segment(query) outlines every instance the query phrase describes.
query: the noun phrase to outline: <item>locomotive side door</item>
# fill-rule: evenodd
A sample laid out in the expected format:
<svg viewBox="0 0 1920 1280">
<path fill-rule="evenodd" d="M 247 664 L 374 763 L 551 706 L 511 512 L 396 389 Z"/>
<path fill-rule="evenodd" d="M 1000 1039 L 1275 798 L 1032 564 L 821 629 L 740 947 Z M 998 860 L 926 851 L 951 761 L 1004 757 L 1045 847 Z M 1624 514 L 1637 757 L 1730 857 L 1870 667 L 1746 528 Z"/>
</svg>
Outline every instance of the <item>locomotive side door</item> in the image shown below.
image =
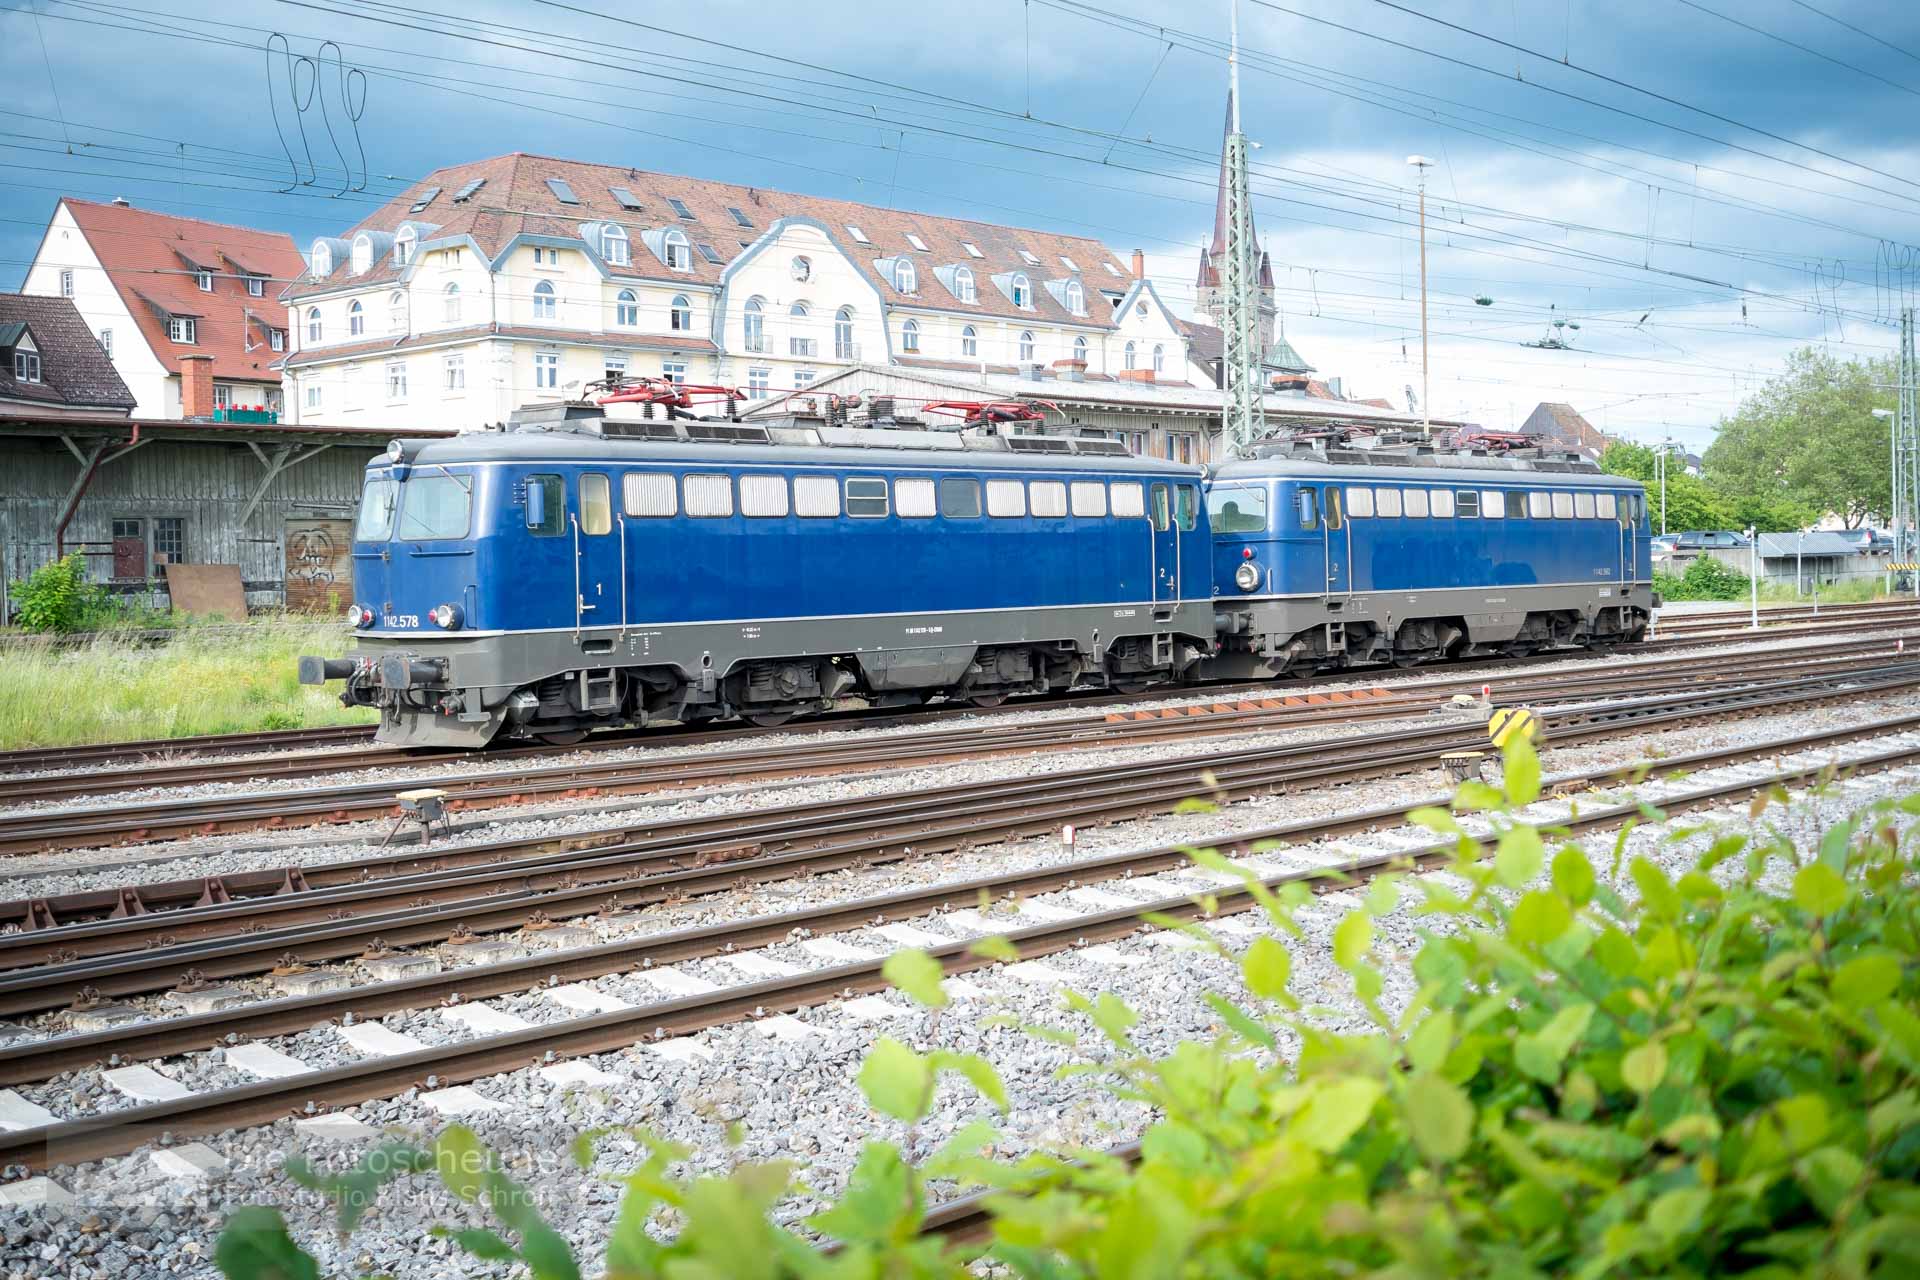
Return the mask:
<svg viewBox="0 0 1920 1280">
<path fill-rule="evenodd" d="M 621 567 L 624 546 L 615 536 L 610 476 L 596 472 L 583 472 L 578 477 L 574 504 L 567 521 L 574 546 L 576 635 L 589 629 L 623 626 L 624 578 Z"/>
<path fill-rule="evenodd" d="M 1617 522 L 1620 536 L 1620 581 L 1624 587 L 1638 580 L 1638 534 L 1636 514 L 1636 504 L 1633 495 L 1623 494 L 1615 498 Z"/>
<path fill-rule="evenodd" d="M 1346 596 L 1351 588 L 1351 531 L 1344 511 L 1344 492 L 1338 484 L 1326 484 L 1321 491 L 1321 501 L 1326 590 L 1328 596 Z"/>
<path fill-rule="evenodd" d="M 1153 598 L 1156 603 L 1179 600 L 1180 575 L 1178 535 L 1175 530 L 1172 486 L 1166 482 L 1154 482 L 1150 487 L 1148 512 L 1153 575 Z"/>
</svg>

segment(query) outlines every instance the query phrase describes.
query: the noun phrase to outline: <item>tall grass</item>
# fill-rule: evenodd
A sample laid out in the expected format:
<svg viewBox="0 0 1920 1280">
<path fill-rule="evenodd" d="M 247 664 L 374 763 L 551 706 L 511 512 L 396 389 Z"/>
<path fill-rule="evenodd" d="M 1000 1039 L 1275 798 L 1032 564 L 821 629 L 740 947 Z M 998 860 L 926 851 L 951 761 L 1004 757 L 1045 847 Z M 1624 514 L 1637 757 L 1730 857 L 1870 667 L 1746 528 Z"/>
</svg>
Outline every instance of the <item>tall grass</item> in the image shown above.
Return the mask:
<svg viewBox="0 0 1920 1280">
<path fill-rule="evenodd" d="M 297 684 L 296 658 L 303 653 L 341 656 L 351 645 L 340 623 L 298 619 L 256 621 L 243 629 L 183 627 L 166 645 L 144 646 L 129 632 L 105 632 L 79 647 L 63 648 L 41 637 L 13 639 L 0 652 L 0 749 L 305 727 L 373 721 L 370 710 L 341 708 L 336 697 L 339 686 L 308 687 Z"/>
</svg>

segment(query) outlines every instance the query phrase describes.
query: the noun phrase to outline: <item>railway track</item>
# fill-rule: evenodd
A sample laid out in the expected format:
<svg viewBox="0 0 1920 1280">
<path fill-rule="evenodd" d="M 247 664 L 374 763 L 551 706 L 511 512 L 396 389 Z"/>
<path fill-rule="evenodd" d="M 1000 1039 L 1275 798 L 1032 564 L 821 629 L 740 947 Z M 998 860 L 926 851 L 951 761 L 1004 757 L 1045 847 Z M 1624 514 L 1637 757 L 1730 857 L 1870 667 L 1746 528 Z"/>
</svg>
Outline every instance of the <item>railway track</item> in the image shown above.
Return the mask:
<svg viewBox="0 0 1920 1280">
<path fill-rule="evenodd" d="M 239 756 L 261 756 L 250 762 L 234 761 L 225 771 L 209 771 L 203 781 L 224 777 L 311 776 L 322 772 L 470 760 L 478 753 L 374 747 L 372 724 L 0 751 L 0 776 L 96 768 L 94 792 L 161 784 L 143 780 L 171 767 L 187 770 L 211 760 Z M 689 734 L 770 735 L 821 730 L 849 720 L 901 725 L 981 713 L 975 706 L 939 705 L 919 709 L 846 709 L 768 730 L 734 724 L 661 727 L 596 734 L 576 750 L 620 746 Z M 1762 610 L 1762 628 L 1796 625 L 1805 636 L 1845 631 L 1862 623 L 1920 622 L 1920 604 L 1882 604 L 1826 606 L 1815 616 L 1811 610 L 1776 607 Z M 1012 700 L 1011 709 L 1035 710 L 1093 700 L 1118 703 L 1161 699 L 1189 692 L 1228 694 L 1259 689 L 1291 694 L 1321 678 L 1307 676 L 1294 682 L 1251 681 L 1157 688 L 1134 694 L 1093 690 Z M 1734 639 L 1752 635 L 1745 612 L 1723 617 L 1691 617 L 1660 623 L 1657 638 L 1636 646 L 1634 651 L 1668 649 L 1715 637 Z M 1531 663 L 1577 660 L 1582 652 L 1568 649 L 1521 659 L 1468 660 L 1447 665 L 1467 671 L 1500 671 Z M 556 749 L 542 744 L 496 748 L 485 753 L 487 759 L 552 755 Z M 1392 668 L 1362 668 L 1323 677 L 1337 682 L 1364 679 L 1373 671 L 1387 677 Z M 295 753 L 328 751 L 325 759 L 304 758 Z M 350 757 L 338 748 L 366 748 Z"/>
<path fill-rule="evenodd" d="M 941 854 L 961 848 L 1169 812 L 1196 793 L 1235 798 L 1304 786 L 1363 780 L 1430 768 L 1440 753 L 1485 744 L 1481 727 L 1454 724 L 1312 744 L 1227 752 L 1114 768 L 1098 767 L 1011 781 L 963 784 L 907 795 L 886 795 L 592 833 L 558 852 L 496 844 L 460 868 L 418 864 L 408 873 L 236 903 L 218 903 L 0 936 L 0 1017 L 46 1013 L 83 998 L 117 998 L 164 990 L 185 981 L 249 978 L 295 962 L 311 965 L 534 926 L 520 941 L 537 949 L 546 923 L 629 910 L 759 884 Z M 1920 663 L 1876 673 L 1802 678 L 1759 687 L 1598 704 L 1546 716 L 1552 740 L 1564 745 L 1636 730 L 1920 687 Z M 1897 723 L 1920 728 L 1920 715 Z M 1846 741 L 1851 730 L 1821 740 Z"/>
<path fill-rule="evenodd" d="M 975 724 L 855 741 L 762 740 L 764 745 L 663 760 L 573 758 L 567 763 L 516 771 L 415 777 L 285 791 L 238 793 L 196 798 L 164 797 L 121 805 L 16 812 L 0 815 L 0 853 L 27 853 L 269 829 L 345 823 L 397 816 L 395 791 L 424 785 L 447 791 L 449 808 L 461 812 L 542 802 L 646 794 L 698 786 L 957 762 L 1001 755 L 1129 745 L 1173 739 L 1278 731 L 1316 720 L 1382 718 L 1424 713 L 1478 682 L 1465 677 L 1425 683 L 1407 690 L 1336 691 L 1169 710 L 1139 719 L 1100 714 L 1078 719 Z M 1691 682 L 1826 661 L 1870 667 L 1884 660 L 1884 641 L 1847 641 L 1840 644 L 1690 658 L 1517 677 L 1500 685 L 1505 702 L 1550 697 L 1571 688 L 1619 692 Z M 0 796 L 60 799 L 57 777 L 0 787 Z M 125 902 L 122 909 L 136 912 L 151 903 Z M 29 925 L 44 922 L 31 915 L 11 918 Z"/>
<path fill-rule="evenodd" d="M 314 1114 L 423 1087 L 442 1088 L 499 1073 L 655 1042 L 731 1022 L 751 1020 L 884 988 L 881 956 L 351 1063 L 0 1134 L 0 1162 L 36 1170 L 125 1154 L 167 1133 L 179 1138 Z M 118 1055 L 121 1060 L 158 1057 L 233 1036 L 269 1035 L 329 1018 L 422 1007 L 446 996 L 449 977 L 466 1000 L 635 967 L 717 955 L 780 941 L 796 930 L 828 935 L 1010 895 L 1023 897 L 1187 867 L 1186 853 L 1175 846 L 985 877 L 672 933 L 505 965 L 124 1028 L 0 1050 L 0 1083 L 45 1079 Z M 1132 934 L 1150 914 L 1184 921 L 1235 914 L 1256 906 L 1247 884 L 1221 875 L 1207 892 L 1039 918 L 1039 923 L 1001 930 L 993 920 L 958 925 L 970 935 L 926 946 L 950 975 L 996 964 L 972 946 L 977 933 L 1000 932 L 1028 959 Z M 1453 855 L 1452 842 L 1433 842 L 1302 869 L 1249 862 L 1246 873 L 1270 890 L 1295 882 L 1321 893 L 1353 888 L 1386 871 L 1444 865 Z M 1912 733 L 1913 717 L 1902 721 L 1667 759 L 1650 766 L 1597 770 L 1558 786 L 1598 786 L 1633 780 L 1646 767 L 1691 774 L 1821 748 L 1855 735 Z M 1831 766 L 1816 762 L 1660 794 L 1657 802 L 1669 814 L 1716 808 L 1758 792 L 1819 781 Z M 1397 822 L 1404 806 L 1243 833 L 1219 844 L 1233 855 Z M 1578 835 L 1633 823 L 1645 810 L 1632 798 L 1576 812 L 1556 824 Z M 1847 767 L 1856 772 L 1901 768 L 1920 760 L 1920 744 L 1908 742 L 1855 757 Z M 964 1231 L 968 1210 L 958 1205 L 935 1220 Z"/>
</svg>

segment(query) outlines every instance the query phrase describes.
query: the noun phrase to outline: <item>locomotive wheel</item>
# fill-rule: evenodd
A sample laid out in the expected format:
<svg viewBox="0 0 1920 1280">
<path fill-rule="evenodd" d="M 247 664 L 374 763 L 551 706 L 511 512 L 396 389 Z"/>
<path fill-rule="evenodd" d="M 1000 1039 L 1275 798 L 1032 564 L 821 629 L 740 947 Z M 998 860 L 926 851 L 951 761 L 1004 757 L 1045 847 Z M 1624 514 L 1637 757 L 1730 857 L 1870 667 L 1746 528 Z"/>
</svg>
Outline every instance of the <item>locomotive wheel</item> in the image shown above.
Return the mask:
<svg viewBox="0 0 1920 1280">
<path fill-rule="evenodd" d="M 777 727 L 786 723 L 793 718 L 796 713 L 792 711 L 772 711 L 766 712 L 748 713 L 745 718 L 754 725 L 765 728 Z"/>
<path fill-rule="evenodd" d="M 534 734 L 538 739 L 547 745 L 558 747 L 564 747 L 576 745 L 584 740 L 588 735 L 588 729 L 573 729 L 571 730 L 543 732 Z"/>
<path fill-rule="evenodd" d="M 1009 696 L 1005 693 L 986 694 L 974 695 L 967 699 L 972 705 L 982 708 L 994 708 L 1003 704 Z"/>
<path fill-rule="evenodd" d="M 1140 693 L 1151 687 L 1151 682 L 1142 680 L 1133 681 L 1114 681 L 1110 687 L 1117 693 L 1129 695 Z"/>
<path fill-rule="evenodd" d="M 1398 669 L 1411 669 L 1426 660 L 1427 655 L 1416 652 L 1396 654 L 1391 661 L 1393 666 Z"/>
</svg>

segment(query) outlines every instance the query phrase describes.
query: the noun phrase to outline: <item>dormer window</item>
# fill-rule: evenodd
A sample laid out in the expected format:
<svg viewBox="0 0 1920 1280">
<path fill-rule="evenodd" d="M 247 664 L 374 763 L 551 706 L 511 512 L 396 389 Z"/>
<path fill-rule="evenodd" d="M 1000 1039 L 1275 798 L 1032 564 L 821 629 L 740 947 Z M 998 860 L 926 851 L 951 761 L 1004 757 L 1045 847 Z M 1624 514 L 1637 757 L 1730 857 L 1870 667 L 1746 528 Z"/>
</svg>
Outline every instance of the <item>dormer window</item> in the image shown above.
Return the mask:
<svg viewBox="0 0 1920 1280">
<path fill-rule="evenodd" d="M 861 228 L 855 225 L 847 224 L 846 229 L 850 236 L 857 242 L 861 244 L 869 244 L 870 240 Z"/>
<path fill-rule="evenodd" d="M 977 289 L 974 275 L 970 268 L 959 266 L 954 271 L 955 294 L 962 303 L 973 304 L 977 302 Z"/>
<path fill-rule="evenodd" d="M 930 251 L 927 245 L 918 235 L 911 233 L 907 233 L 906 239 L 914 249 L 924 252 Z"/>
<path fill-rule="evenodd" d="M 681 199 L 669 196 L 668 203 L 679 218 L 686 220 L 697 220 L 695 215 Z"/>
<path fill-rule="evenodd" d="M 361 233 L 352 241 L 350 261 L 352 273 L 356 275 L 365 273 L 371 267 L 372 243 L 371 237 L 365 233 Z"/>
<path fill-rule="evenodd" d="M 1066 283 L 1064 290 L 1067 309 L 1074 315 L 1086 315 L 1086 310 L 1084 289 L 1078 280 L 1071 280 Z"/>
<path fill-rule="evenodd" d="M 549 178 L 545 181 L 550 191 L 558 202 L 569 205 L 579 205 L 579 199 L 567 181 L 560 178 Z"/>
<path fill-rule="evenodd" d="M 669 269 L 680 271 L 691 270 L 691 247 L 686 235 L 677 229 L 669 228 L 662 238 L 663 258 Z"/>
<path fill-rule="evenodd" d="M 269 330 L 270 349 L 275 352 L 283 352 L 286 348 L 286 339 L 285 332 L 277 327 Z"/>
<path fill-rule="evenodd" d="M 609 224 L 602 229 L 601 242 L 602 254 L 609 265 L 620 267 L 630 266 L 630 242 L 627 234 L 619 225 Z"/>
<path fill-rule="evenodd" d="M 315 278 L 323 278 L 330 275 L 334 269 L 330 246 L 322 241 L 316 241 L 310 251 L 310 271 Z"/>
<path fill-rule="evenodd" d="M 962 242 L 962 249 L 970 256 L 977 259 L 985 257 L 982 252 L 973 242 Z"/>
<path fill-rule="evenodd" d="M 14 378 L 21 382 L 38 383 L 42 381 L 41 358 L 37 352 L 16 347 L 13 357 Z"/>
<path fill-rule="evenodd" d="M 168 321 L 168 334 L 171 341 L 182 344 L 191 345 L 197 344 L 197 320 L 192 317 L 171 317 Z"/>
<path fill-rule="evenodd" d="M 257 298 L 263 297 L 265 277 L 250 274 L 246 279 L 247 292 L 249 296 Z"/>
<path fill-rule="evenodd" d="M 1009 295 L 1014 306 L 1021 308 L 1031 308 L 1031 287 L 1028 277 L 1023 273 L 1014 273 L 1009 283 Z"/>
<path fill-rule="evenodd" d="M 904 258 L 896 258 L 893 267 L 893 282 L 896 290 L 903 294 L 912 294 L 917 292 L 917 272 L 911 260 Z"/>
<path fill-rule="evenodd" d="M 417 242 L 418 233 L 413 227 L 404 227 L 396 236 L 393 248 L 393 264 L 397 267 L 405 267 L 413 263 Z"/>
<path fill-rule="evenodd" d="M 1028 266 L 1039 266 L 1040 260 L 1036 255 L 1024 249 L 1018 251 L 1021 258 Z"/>
<path fill-rule="evenodd" d="M 197 269 L 194 273 L 196 284 L 201 292 L 209 293 L 213 292 L 213 272 L 203 269 Z"/>
</svg>

